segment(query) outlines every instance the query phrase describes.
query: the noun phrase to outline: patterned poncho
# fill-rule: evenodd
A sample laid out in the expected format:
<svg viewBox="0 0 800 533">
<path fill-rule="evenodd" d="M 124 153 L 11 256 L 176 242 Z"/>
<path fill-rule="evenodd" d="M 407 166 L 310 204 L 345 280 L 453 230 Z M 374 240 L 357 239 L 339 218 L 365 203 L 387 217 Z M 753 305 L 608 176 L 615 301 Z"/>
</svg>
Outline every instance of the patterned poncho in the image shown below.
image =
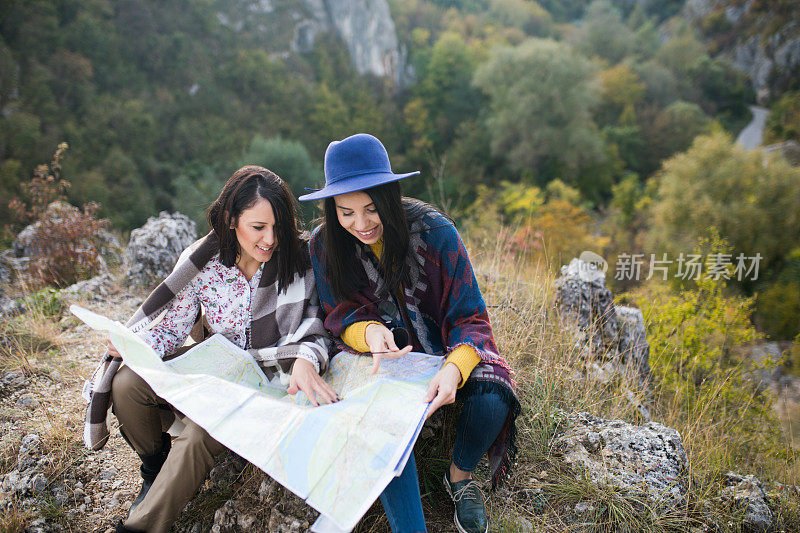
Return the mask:
<svg viewBox="0 0 800 533">
<path fill-rule="evenodd" d="M 278 291 L 277 261 L 269 261 L 263 265 L 260 280 L 251 300 L 248 351 L 259 363 L 269 379 L 277 372 L 288 373 L 297 356 L 316 356 L 321 373 L 327 369 L 329 341 L 322 320 L 322 314 L 316 294 L 313 272 L 310 268 L 294 278 L 285 291 Z M 149 295 L 126 325 L 135 333 L 152 326 L 162 318 L 176 297 L 219 251 L 216 237 L 213 231 L 194 244 L 182 255 L 172 273 Z M 88 401 L 84 431 L 84 444 L 91 449 L 98 450 L 104 446 L 109 435 L 106 420 L 111 400 L 111 387 L 114 377 L 123 359 L 106 354 L 84 388 Z"/>
<path fill-rule="evenodd" d="M 474 348 L 481 359 L 464 386 L 464 393 L 491 389 L 499 392 L 509 406 L 509 416 L 498 437 L 488 451 L 494 486 L 507 474 L 515 453 L 515 421 L 520 409 L 515 393 L 515 384 L 507 361 L 498 353 L 485 305 L 464 245 L 453 223 L 433 209 L 409 223 L 410 234 L 409 253 L 407 259 L 409 281 L 402 286 L 409 325 L 403 318 L 405 327 L 411 332 L 415 351 L 445 356 L 459 346 L 465 344 Z M 340 300 L 335 297 L 328 280 L 322 235 L 318 228 L 310 239 L 310 251 L 320 301 L 325 314 L 325 327 L 336 337 L 340 337 L 347 327 L 357 322 L 372 320 L 383 323 L 378 306 L 383 300 L 391 300 L 399 309 L 400 303 L 386 286 L 381 274 L 378 260 L 367 245 L 355 243 L 352 250 L 362 268 L 352 274 L 358 278 L 362 288 L 347 300 Z M 339 348 L 348 349 L 342 342 Z"/>
</svg>

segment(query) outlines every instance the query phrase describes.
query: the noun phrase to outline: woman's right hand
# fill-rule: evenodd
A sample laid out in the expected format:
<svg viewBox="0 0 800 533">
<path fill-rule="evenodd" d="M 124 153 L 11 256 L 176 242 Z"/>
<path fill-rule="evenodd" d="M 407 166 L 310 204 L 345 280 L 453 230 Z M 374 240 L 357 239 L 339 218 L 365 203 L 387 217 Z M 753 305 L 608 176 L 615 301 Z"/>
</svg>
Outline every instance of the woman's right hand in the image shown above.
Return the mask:
<svg viewBox="0 0 800 533">
<path fill-rule="evenodd" d="M 368 325 L 365 331 L 365 340 L 371 351 L 374 361 L 372 374 L 376 373 L 382 359 L 393 359 L 401 357 L 410 352 L 412 348 L 410 345 L 400 349 L 396 346 L 393 333 L 385 326 L 381 324 L 373 323 Z"/>
</svg>

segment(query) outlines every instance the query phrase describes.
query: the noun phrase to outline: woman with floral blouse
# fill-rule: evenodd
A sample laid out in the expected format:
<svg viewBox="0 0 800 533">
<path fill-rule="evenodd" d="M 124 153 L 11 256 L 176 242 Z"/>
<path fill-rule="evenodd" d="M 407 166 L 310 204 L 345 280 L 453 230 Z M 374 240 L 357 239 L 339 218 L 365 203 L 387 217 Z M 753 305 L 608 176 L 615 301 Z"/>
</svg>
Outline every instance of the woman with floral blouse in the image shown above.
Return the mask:
<svg viewBox="0 0 800 533">
<path fill-rule="evenodd" d="M 302 390 L 314 405 L 338 401 L 335 391 L 320 377 L 328 362 L 328 343 L 306 245 L 300 239 L 295 218 L 295 202 L 287 185 L 276 175 L 263 167 L 247 166 L 235 171 L 208 210 L 207 219 L 212 231 L 181 254 L 173 272 L 151 293 L 127 325 L 165 359 L 179 354 L 203 307 L 211 333 L 221 333 L 229 340 L 252 354 L 270 379 L 279 378 L 291 394 Z M 126 519 L 116 525 L 117 532 L 166 532 L 198 488 L 224 448 L 196 423 L 183 416 L 185 428 L 174 442 L 164 431 L 165 419 L 180 416 L 129 367 L 122 365 L 118 352 L 109 343 L 108 352 L 95 375 L 95 383 L 110 382 L 110 392 L 95 384 L 88 412 L 85 439 L 94 450 L 102 447 L 108 434 L 104 421 L 109 399 L 119 421 L 121 434 L 141 458 L 142 488 Z"/>
</svg>

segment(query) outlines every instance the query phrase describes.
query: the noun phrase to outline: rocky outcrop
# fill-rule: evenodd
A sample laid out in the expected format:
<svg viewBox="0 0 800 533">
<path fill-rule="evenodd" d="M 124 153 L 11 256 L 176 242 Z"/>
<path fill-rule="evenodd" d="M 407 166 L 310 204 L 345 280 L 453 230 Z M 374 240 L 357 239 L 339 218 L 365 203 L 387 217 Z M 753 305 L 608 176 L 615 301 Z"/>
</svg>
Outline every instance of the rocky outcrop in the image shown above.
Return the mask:
<svg viewBox="0 0 800 533">
<path fill-rule="evenodd" d="M 63 289 L 58 292 L 58 298 L 67 305 L 83 299 L 91 301 L 105 301 L 109 295 L 114 285 L 114 278 L 108 273 L 103 273 L 89 279 L 78 282 Z"/>
<path fill-rule="evenodd" d="M 344 43 L 350 55 L 353 66 L 360 74 L 367 74 L 389 79 L 398 85 L 405 85 L 413 76 L 404 46 L 399 42 L 387 0 L 227 0 L 219 3 L 217 18 L 221 24 L 260 44 L 274 56 L 286 58 L 293 54 L 306 54 L 312 51 L 323 34 L 332 33 Z"/>
<path fill-rule="evenodd" d="M 43 453 L 40 436 L 30 433 L 23 438 L 18 452 L 16 468 L 5 476 L 0 484 L 4 492 L 10 493 L 11 496 L 23 497 L 42 493 L 48 485 L 48 481 L 42 471 L 53 462 L 53 458 Z"/>
<path fill-rule="evenodd" d="M 760 101 L 768 100 L 776 88 L 783 88 L 800 74 L 800 23 L 795 12 L 789 12 L 789 17 L 777 10 L 773 12 L 769 10 L 769 5 L 751 1 L 713 0 L 687 0 L 682 12 L 685 18 L 702 29 L 706 18 L 720 12 L 729 28 L 728 33 L 734 37 L 733 44 L 725 47 L 722 51 L 722 55 L 731 61 L 735 67 L 748 75 Z"/>
<path fill-rule="evenodd" d="M 774 144 L 763 147 L 763 151 L 769 153 L 776 153 L 781 154 L 792 166 L 800 166 L 800 143 L 793 140 L 783 142 Z"/>
<path fill-rule="evenodd" d="M 576 342 L 587 361 L 587 366 L 594 369 L 603 382 L 610 376 L 628 372 L 637 377 L 640 386 L 646 388 L 650 380 L 649 349 L 642 313 L 638 309 L 614 305 L 612 292 L 605 286 L 605 274 L 581 259 L 573 259 L 568 266 L 562 266 L 561 275 L 556 281 L 556 305 L 563 317 L 577 326 Z"/>
<path fill-rule="evenodd" d="M 561 456 L 563 462 L 575 470 L 584 472 L 593 483 L 617 489 L 629 497 L 647 501 L 657 513 L 675 512 L 686 505 L 688 458 L 678 431 L 654 422 L 641 426 L 635 426 L 619 420 L 608 420 L 595 417 L 587 413 L 575 413 L 568 416 L 568 429 L 553 442 L 554 455 Z"/>
<path fill-rule="evenodd" d="M 406 52 L 398 41 L 394 24 L 386 0 L 304 0 L 312 14 L 312 19 L 305 21 L 302 39 L 295 38 L 292 46 L 297 50 L 313 45 L 313 35 L 315 31 L 326 31 L 332 28 L 347 46 L 354 66 L 360 73 L 392 78 L 397 84 L 403 84 L 406 80 Z"/>
<path fill-rule="evenodd" d="M 180 533 L 189 533 L 209 530 L 213 533 L 233 532 L 266 531 L 280 533 L 305 533 L 320 514 L 261 471 L 255 471 L 245 475 L 248 462 L 230 451 L 226 451 L 217 458 L 205 484 L 196 497 L 192 499 L 180 516 L 173 530 Z M 209 499 L 218 499 L 217 495 L 226 490 L 234 495 L 215 510 L 211 525 L 197 519 L 204 514 L 202 510 Z"/>
<path fill-rule="evenodd" d="M 179 213 L 170 214 L 166 212 L 161 212 L 158 217 L 150 217 L 144 226 L 132 231 L 124 262 L 125 279 L 130 286 L 137 288 L 151 288 L 170 273 L 182 251 L 197 239 L 197 233 L 196 224 L 186 216 Z"/>
</svg>

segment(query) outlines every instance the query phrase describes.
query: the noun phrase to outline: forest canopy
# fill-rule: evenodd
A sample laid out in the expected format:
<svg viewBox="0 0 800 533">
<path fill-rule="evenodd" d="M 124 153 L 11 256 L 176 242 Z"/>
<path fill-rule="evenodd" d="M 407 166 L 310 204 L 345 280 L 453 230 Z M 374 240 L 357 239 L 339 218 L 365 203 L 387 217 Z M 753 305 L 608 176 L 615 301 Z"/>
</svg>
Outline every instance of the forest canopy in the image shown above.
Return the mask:
<svg viewBox="0 0 800 533">
<path fill-rule="evenodd" d="M 397 171 L 422 170 L 422 178 L 403 183 L 405 192 L 444 207 L 460 221 L 473 216 L 475 204 L 506 191 L 547 191 L 554 182 L 577 192 L 562 199 L 530 204 L 523 222 L 496 204 L 497 223 L 532 225 L 520 235 L 540 235 L 565 222 L 553 218 L 579 216 L 598 250 L 610 258 L 654 246 L 675 250 L 699 238 L 711 220 L 671 215 L 679 205 L 700 205 L 708 191 L 719 198 L 695 213 L 714 211 L 713 224 L 738 251 L 762 248 L 769 265 L 763 285 L 738 287 L 749 294 L 777 283 L 800 284 L 794 276 L 794 233 L 773 228 L 776 236 L 742 237 L 765 223 L 754 219 L 748 231 L 716 211 L 732 208 L 721 195 L 734 183 L 747 187 L 751 216 L 773 216 L 787 205 L 783 181 L 795 170 L 770 167 L 766 187 L 741 174 L 758 166 L 731 146 L 731 139 L 748 123 L 755 96 L 746 77 L 719 54 L 718 34 L 681 16 L 682 1 L 389 0 L 389 6 L 410 75 L 404 84 L 357 73 L 346 45 L 333 31 L 319 33 L 309 51 L 290 50 L 291 26 L 269 29 L 226 23 L 224 10 L 241 9 L 242 3 L 223 0 L 158 2 L 154 0 L 5 0 L 0 21 L 0 200 L 25 199 L 25 186 L 37 164 L 49 161 L 59 143 L 70 144 L 60 172 L 69 181 L 68 200 L 75 205 L 98 202 L 98 214 L 124 233 L 162 210 L 182 211 L 202 225 L 204 207 L 235 168 L 246 163 L 268 165 L 288 181 L 296 194 L 322 182 L 322 157 L 328 142 L 364 130 L 384 141 Z M 775 95 L 765 137 L 770 143 L 798 138 L 797 90 Z M 21 226 L 10 210 L 1 210 L 6 245 Z M 315 215 L 311 205 L 302 212 L 307 222 Z M 723 157 L 728 163 L 710 170 Z"/>
</svg>

